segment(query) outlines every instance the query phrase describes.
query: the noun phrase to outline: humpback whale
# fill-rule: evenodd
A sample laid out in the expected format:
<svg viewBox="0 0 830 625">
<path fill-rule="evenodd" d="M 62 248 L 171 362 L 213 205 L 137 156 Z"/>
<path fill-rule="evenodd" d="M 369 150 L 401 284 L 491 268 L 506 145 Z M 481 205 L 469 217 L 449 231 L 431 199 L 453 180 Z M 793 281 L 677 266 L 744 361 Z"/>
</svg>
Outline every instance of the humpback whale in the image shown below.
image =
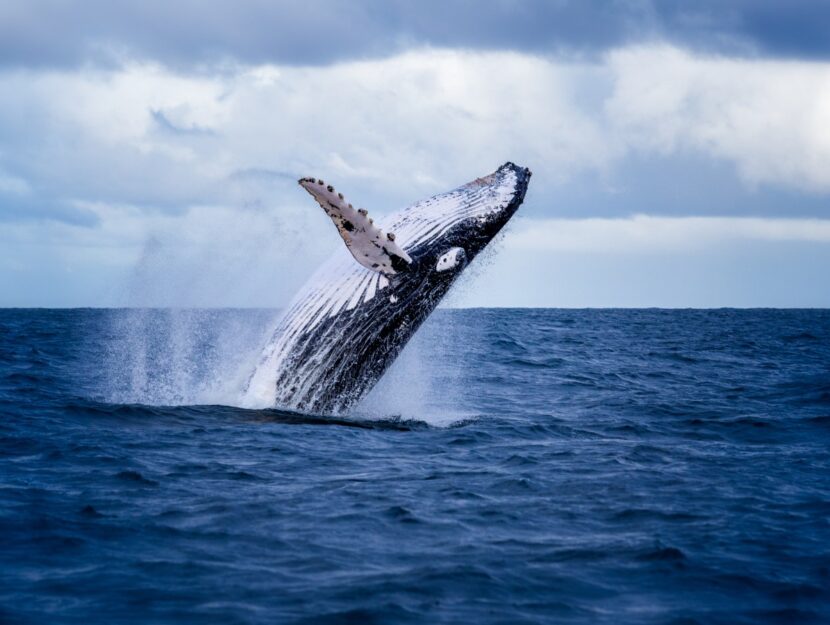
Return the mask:
<svg viewBox="0 0 830 625">
<path fill-rule="evenodd" d="M 376 225 L 365 209 L 355 209 L 332 185 L 311 177 L 298 180 L 330 217 L 346 245 L 322 265 L 288 305 L 244 389 L 243 402 L 250 406 L 267 405 L 318 414 L 335 414 L 348 409 L 368 393 L 467 266 L 507 223 L 524 199 L 531 172 L 508 161 L 492 173 L 453 190 L 419 202 L 392 215 Z"/>
</svg>

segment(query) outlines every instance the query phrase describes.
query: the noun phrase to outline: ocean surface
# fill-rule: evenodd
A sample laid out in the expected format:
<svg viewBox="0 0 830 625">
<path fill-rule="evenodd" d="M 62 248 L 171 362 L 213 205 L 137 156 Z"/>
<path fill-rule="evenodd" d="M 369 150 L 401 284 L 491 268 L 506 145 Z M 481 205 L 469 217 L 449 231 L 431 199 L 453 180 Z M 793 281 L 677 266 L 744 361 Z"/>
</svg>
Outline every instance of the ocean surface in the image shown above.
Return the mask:
<svg viewBox="0 0 830 625">
<path fill-rule="evenodd" d="M 0 622 L 61 624 L 494 623 L 665 624 L 830 623 L 830 310 L 437 310 L 372 394 L 352 413 L 331 417 L 232 407 L 277 313 L 265 310 L 0 310 Z"/>
</svg>

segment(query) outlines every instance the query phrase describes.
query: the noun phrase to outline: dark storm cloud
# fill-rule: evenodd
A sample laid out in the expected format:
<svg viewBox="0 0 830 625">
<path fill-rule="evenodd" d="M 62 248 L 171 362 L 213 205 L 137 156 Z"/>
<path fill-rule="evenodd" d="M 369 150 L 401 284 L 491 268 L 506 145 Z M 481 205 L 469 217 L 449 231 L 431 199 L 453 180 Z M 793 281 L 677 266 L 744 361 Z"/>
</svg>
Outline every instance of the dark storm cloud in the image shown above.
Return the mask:
<svg viewBox="0 0 830 625">
<path fill-rule="evenodd" d="M 821 59 L 830 58 L 830 3 L 826 0 L 707 0 L 703 1 L 675 0 L 654 0 L 653 5 L 654 21 L 667 38 L 712 51 L 739 52 L 746 51 L 768 56 Z"/>
<path fill-rule="evenodd" d="M 592 55 L 622 44 L 660 39 L 708 51 L 795 57 L 830 57 L 830 2 L 811 0 L 735 0 L 729 3 L 715 0 L 438 0 L 307 0 L 303 2 L 252 0 L 177 0 L 112 1 L 13 0 L 0 4 L 0 63 L 13 66 L 73 66 L 85 63 L 116 63 L 126 57 L 150 59 L 185 68 L 229 60 L 248 63 L 323 64 L 341 60 L 388 55 L 416 45 L 426 45 Z"/>
</svg>

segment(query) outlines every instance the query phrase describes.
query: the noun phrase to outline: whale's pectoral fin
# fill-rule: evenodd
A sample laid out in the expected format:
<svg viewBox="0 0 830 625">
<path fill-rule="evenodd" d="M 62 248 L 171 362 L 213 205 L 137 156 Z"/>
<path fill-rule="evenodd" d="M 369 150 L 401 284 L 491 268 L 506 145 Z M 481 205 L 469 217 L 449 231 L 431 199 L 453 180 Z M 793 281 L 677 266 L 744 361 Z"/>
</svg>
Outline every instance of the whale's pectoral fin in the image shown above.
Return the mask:
<svg viewBox="0 0 830 625">
<path fill-rule="evenodd" d="M 393 274 L 407 269 L 412 259 L 395 241 L 395 234 L 385 233 L 375 225 L 365 209 L 354 209 L 352 205 L 348 204 L 341 193 L 337 193 L 333 187 L 313 178 L 301 178 L 298 183 L 309 192 L 332 220 L 350 252 L 357 262 L 368 269 L 384 274 Z"/>
</svg>

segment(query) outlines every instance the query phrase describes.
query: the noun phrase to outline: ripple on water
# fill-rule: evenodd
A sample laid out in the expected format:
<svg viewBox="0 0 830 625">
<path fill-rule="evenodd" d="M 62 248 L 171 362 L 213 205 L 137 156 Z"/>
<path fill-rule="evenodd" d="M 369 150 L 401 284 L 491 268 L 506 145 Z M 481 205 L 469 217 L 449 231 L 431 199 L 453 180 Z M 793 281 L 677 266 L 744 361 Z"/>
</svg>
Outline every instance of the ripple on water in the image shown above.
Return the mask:
<svg viewBox="0 0 830 625">
<path fill-rule="evenodd" d="M 425 623 L 829 623 L 830 450 L 830 313 L 823 311 L 463 310 L 436 312 L 403 355 L 397 373 L 379 386 L 380 400 L 336 417 L 218 405 L 210 384 L 236 376 L 237 356 L 222 365 L 218 341 L 265 335 L 272 311 L 211 311 L 194 314 L 200 333 L 178 333 L 164 323 L 193 327 L 171 312 L 158 316 L 166 344 L 135 342 L 132 361 L 107 357 L 119 335 L 114 311 L 0 311 L 0 607 L 0 621 L 14 623 Z"/>
</svg>

